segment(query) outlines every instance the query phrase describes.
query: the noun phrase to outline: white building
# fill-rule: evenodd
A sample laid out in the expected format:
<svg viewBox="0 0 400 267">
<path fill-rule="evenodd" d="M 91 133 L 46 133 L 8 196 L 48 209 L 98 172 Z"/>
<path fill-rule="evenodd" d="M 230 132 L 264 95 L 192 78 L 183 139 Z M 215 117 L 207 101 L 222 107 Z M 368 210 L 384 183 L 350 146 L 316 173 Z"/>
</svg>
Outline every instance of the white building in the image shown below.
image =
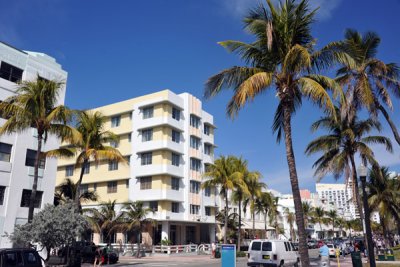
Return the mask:
<svg viewBox="0 0 400 267">
<path fill-rule="evenodd" d="M 32 129 L 21 133 L 17 133 L 10 135 L 4 135 L 0 137 L 0 247 L 10 247 L 12 244 L 5 235 L 13 232 L 15 224 L 23 224 L 27 222 L 29 200 L 33 179 L 33 165 L 35 153 L 37 148 L 36 131 Z M 31 80 L 36 79 L 37 75 L 48 80 L 59 80 L 66 81 L 67 74 L 57 62 L 51 57 L 42 53 L 23 51 L 1 42 L 0 43 L 0 101 L 15 94 L 17 80 Z M 55 159 L 46 159 L 45 168 L 39 171 L 39 178 L 37 192 L 37 201 L 35 213 L 47 203 L 53 203 L 54 195 L 55 179 L 57 168 L 57 164 Z M 43 148 L 43 151 L 58 148 L 58 140 L 50 136 Z M 59 104 L 64 104 L 65 87 L 59 98 Z M 0 118 L 0 125 L 4 124 L 5 120 Z"/>
<path fill-rule="evenodd" d="M 359 218 L 359 213 L 353 200 L 353 191 L 351 181 L 346 184 L 328 184 L 316 183 L 316 190 L 318 195 L 320 199 L 334 205 L 336 208 L 339 216 L 343 217 L 348 220 L 352 219 Z"/>
</svg>

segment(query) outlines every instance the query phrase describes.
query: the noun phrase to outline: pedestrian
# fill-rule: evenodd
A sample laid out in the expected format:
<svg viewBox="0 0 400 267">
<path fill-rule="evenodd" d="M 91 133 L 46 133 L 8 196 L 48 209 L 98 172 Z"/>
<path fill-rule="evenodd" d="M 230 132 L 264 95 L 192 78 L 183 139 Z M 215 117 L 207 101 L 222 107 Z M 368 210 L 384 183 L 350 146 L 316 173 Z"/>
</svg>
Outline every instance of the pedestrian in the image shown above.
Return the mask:
<svg viewBox="0 0 400 267">
<path fill-rule="evenodd" d="M 212 242 L 211 246 L 212 254 L 212 258 L 215 258 L 216 250 L 216 246 L 215 242 Z"/>
<path fill-rule="evenodd" d="M 347 249 L 346 243 L 344 242 L 342 242 L 341 247 L 340 247 L 343 258 L 345 258 Z"/>
<path fill-rule="evenodd" d="M 322 246 L 319 248 L 319 252 L 321 257 L 320 266 L 323 267 L 328 267 L 330 266 L 329 249 L 325 242 L 322 242 Z"/>
<path fill-rule="evenodd" d="M 94 265 L 93 265 L 94 267 L 101 266 L 104 260 L 103 251 L 104 250 L 100 247 L 98 247 L 95 252 L 95 256 Z"/>
</svg>

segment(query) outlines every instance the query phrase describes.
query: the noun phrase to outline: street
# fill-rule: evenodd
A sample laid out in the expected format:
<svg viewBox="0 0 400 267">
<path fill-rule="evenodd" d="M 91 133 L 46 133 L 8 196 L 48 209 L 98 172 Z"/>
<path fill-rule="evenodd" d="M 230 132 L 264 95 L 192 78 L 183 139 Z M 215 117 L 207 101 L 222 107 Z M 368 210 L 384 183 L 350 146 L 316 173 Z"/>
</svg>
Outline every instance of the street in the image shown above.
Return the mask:
<svg viewBox="0 0 400 267">
<path fill-rule="evenodd" d="M 127 266 L 148 267 L 171 267 L 175 266 L 186 267 L 202 267 L 206 266 L 215 267 L 221 267 L 221 259 L 212 259 L 207 255 L 190 255 L 185 256 L 179 255 L 165 256 L 164 255 L 160 256 L 148 257 L 137 259 L 133 257 L 121 257 L 118 264 L 108 265 L 102 265 L 107 266 L 123 267 Z M 311 266 L 319 266 L 318 249 L 309 250 L 311 262 Z M 350 256 L 348 256 L 344 259 L 340 257 L 340 267 L 351 267 L 352 265 Z M 236 267 L 243 267 L 247 266 L 247 258 L 238 258 Z M 331 266 L 338 266 L 336 258 L 331 258 Z M 89 267 L 94 266 L 91 264 L 85 264 L 81 267 Z"/>
</svg>

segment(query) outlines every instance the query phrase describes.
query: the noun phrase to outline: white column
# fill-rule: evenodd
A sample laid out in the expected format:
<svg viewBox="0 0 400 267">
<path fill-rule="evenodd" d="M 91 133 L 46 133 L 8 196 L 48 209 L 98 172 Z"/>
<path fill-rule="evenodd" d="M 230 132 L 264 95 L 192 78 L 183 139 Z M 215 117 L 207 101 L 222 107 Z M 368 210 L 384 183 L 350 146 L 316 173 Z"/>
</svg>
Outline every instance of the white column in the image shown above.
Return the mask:
<svg viewBox="0 0 400 267">
<path fill-rule="evenodd" d="M 162 224 L 162 228 L 161 239 L 164 240 L 166 239 L 169 240 L 169 222 L 167 221 L 163 221 Z"/>
</svg>

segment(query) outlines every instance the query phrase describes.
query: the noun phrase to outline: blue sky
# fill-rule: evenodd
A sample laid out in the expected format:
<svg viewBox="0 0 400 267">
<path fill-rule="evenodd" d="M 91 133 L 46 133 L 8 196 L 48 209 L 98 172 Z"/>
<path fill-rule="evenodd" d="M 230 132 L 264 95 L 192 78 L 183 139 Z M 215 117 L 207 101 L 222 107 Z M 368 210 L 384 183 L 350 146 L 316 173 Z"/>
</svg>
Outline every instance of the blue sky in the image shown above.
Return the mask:
<svg viewBox="0 0 400 267">
<path fill-rule="evenodd" d="M 188 92 L 202 99 L 204 84 L 208 77 L 227 67 L 243 64 L 236 56 L 228 53 L 216 43 L 228 39 L 250 41 L 251 37 L 243 31 L 241 19 L 248 9 L 257 4 L 257 0 L 155 0 L 139 1 L 117 0 L 113 1 L 99 0 L 0 0 L 0 40 L 24 50 L 44 52 L 56 58 L 69 73 L 67 88 L 66 104 L 73 108 L 91 108 L 168 88 L 177 93 Z M 251 169 L 260 171 L 269 187 L 284 192 L 290 192 L 284 144 L 277 145 L 271 129 L 273 115 L 277 102 L 272 92 L 265 94 L 246 107 L 233 122 L 225 116 L 225 107 L 231 92 L 226 92 L 212 100 L 204 101 L 204 109 L 213 114 L 218 128 L 215 142 L 218 146 L 217 154 L 228 154 L 241 155 L 248 160 Z M 382 41 L 379 50 L 379 57 L 386 62 L 400 62 L 400 29 L 398 25 L 399 0 L 386 0 L 378 5 L 372 0 L 309 0 L 313 6 L 321 6 L 313 31 L 319 45 L 341 39 L 346 28 L 354 28 L 360 31 L 373 30 L 381 35 Z M 315 179 L 313 175 L 312 164 L 315 159 L 304 156 L 303 152 L 307 143 L 318 135 L 310 132 L 309 127 L 322 113 L 306 101 L 301 111 L 294 116 L 293 125 L 294 145 L 301 188 L 315 189 Z M 382 164 L 390 165 L 393 170 L 400 171 L 399 146 L 394 143 L 395 151 L 391 156 L 380 148 L 374 147 L 377 158 Z M 400 125 L 400 102 L 395 100 L 396 109 L 391 113 L 396 124 Z M 384 133 L 392 136 L 384 122 Z M 322 182 L 331 182 L 332 178 L 326 177 Z"/>
</svg>

